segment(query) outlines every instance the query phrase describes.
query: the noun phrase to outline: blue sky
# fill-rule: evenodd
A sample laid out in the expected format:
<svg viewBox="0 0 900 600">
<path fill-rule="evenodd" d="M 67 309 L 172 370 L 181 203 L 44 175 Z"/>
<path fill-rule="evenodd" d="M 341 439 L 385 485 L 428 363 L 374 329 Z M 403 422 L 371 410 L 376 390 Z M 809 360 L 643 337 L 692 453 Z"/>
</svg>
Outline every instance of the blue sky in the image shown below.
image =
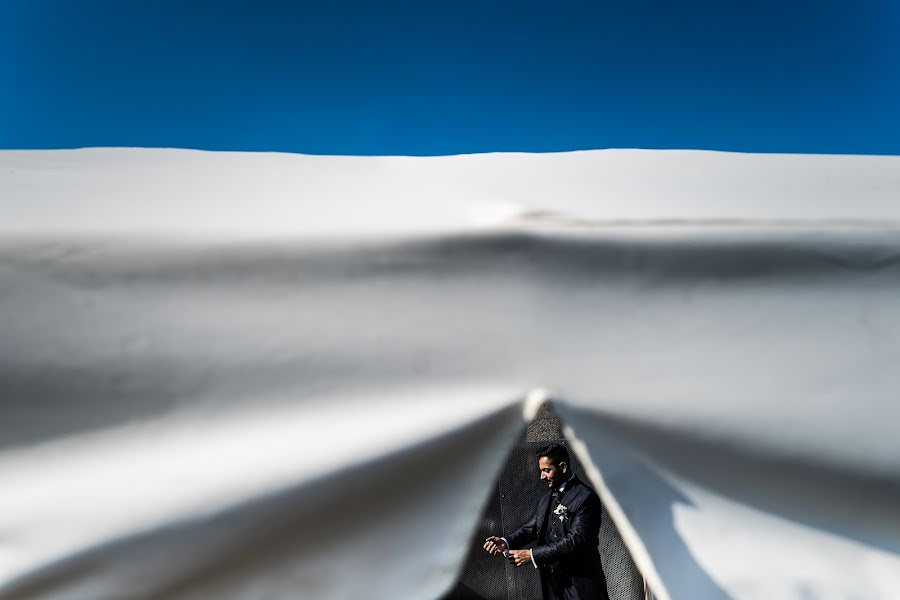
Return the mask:
<svg viewBox="0 0 900 600">
<path fill-rule="evenodd" d="M 0 148 L 64 148 L 88 146 L 141 146 L 341 154 L 440 154 L 494 151 L 554 151 L 610 147 L 695 148 L 761 152 L 900 154 L 900 1 L 697 0 L 493 1 L 246 1 L 0 0 Z"/>
</svg>

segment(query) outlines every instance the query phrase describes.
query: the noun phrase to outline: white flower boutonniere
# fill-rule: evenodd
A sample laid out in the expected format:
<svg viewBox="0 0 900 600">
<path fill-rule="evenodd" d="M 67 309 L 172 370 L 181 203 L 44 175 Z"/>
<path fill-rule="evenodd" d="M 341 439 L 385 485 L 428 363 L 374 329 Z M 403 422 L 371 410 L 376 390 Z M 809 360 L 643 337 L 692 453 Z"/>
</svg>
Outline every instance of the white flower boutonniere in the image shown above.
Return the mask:
<svg viewBox="0 0 900 600">
<path fill-rule="evenodd" d="M 554 509 L 553 513 L 559 517 L 560 521 L 564 521 L 567 517 L 567 513 L 568 509 L 565 505 L 560 504 Z"/>
</svg>

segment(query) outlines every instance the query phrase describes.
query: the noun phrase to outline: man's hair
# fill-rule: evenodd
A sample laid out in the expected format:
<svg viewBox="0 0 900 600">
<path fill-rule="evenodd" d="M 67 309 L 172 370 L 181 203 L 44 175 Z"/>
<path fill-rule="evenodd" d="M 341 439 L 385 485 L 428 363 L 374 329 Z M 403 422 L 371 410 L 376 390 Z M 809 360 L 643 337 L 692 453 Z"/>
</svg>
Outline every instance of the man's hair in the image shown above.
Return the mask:
<svg viewBox="0 0 900 600">
<path fill-rule="evenodd" d="M 564 446 L 556 444 L 545 447 L 538 452 L 538 458 L 546 457 L 552 465 L 559 466 L 563 461 L 571 468 L 570 456 L 568 450 Z"/>
</svg>

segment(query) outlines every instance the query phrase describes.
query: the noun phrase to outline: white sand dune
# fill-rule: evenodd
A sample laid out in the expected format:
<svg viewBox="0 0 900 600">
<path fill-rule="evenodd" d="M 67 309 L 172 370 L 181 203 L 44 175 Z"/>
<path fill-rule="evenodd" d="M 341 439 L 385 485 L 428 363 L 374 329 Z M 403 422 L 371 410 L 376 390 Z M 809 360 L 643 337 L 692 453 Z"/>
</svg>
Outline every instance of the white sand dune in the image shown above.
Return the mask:
<svg viewBox="0 0 900 600">
<path fill-rule="evenodd" d="M 33 232 L 178 233 L 234 235 L 424 232 L 461 229 L 539 215 L 610 223 L 636 221 L 725 221 L 766 222 L 838 220 L 861 221 L 900 221 L 898 157 L 882 156 L 780 155 L 684 151 L 614 150 L 547 154 L 491 154 L 438 157 L 343 157 L 264 153 L 207 152 L 170 149 L 86 149 L 74 151 L 8 151 L 0 153 L 0 227 L 5 230 Z"/>
</svg>

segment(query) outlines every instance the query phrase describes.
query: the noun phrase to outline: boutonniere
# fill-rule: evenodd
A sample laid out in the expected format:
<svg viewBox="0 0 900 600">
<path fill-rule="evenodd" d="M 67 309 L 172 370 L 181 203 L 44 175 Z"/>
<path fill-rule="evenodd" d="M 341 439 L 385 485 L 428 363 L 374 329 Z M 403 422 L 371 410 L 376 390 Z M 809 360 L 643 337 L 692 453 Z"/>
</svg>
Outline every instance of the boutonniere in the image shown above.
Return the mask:
<svg viewBox="0 0 900 600">
<path fill-rule="evenodd" d="M 568 509 L 565 505 L 560 504 L 554 509 L 553 513 L 559 517 L 560 521 L 564 521 L 567 517 L 567 513 Z"/>
</svg>

